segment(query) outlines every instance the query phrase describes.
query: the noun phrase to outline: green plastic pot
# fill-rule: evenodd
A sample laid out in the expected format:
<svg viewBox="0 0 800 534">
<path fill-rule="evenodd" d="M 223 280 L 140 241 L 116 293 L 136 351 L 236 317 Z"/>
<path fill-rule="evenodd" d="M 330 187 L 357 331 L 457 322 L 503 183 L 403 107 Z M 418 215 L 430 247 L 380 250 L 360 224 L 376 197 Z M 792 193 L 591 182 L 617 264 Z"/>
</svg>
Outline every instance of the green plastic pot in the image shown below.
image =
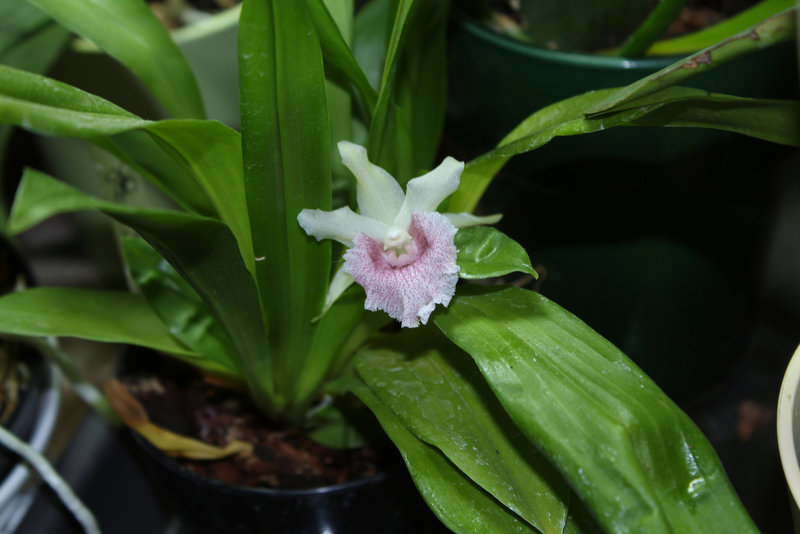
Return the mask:
<svg viewBox="0 0 800 534">
<path fill-rule="evenodd" d="M 681 128 L 618 128 L 590 135 L 558 138 L 538 150 L 512 160 L 493 183 L 483 201 L 483 211 L 505 213 L 499 227 L 524 245 L 542 274 L 536 288 L 583 319 L 631 357 L 675 400 L 687 402 L 706 393 L 736 360 L 745 343 L 760 271 L 763 238 L 768 229 L 771 184 L 788 149 L 724 132 Z M 676 58 L 627 59 L 547 50 L 502 37 L 477 24 L 456 20 L 449 41 L 449 89 L 447 141 L 466 160 L 489 149 L 529 114 L 553 102 L 594 89 L 625 85 L 672 63 Z M 791 97 L 797 94 L 795 50 L 791 44 L 748 55 L 690 80 L 690 86 L 747 96 Z"/>
<path fill-rule="evenodd" d="M 449 56 L 448 121 L 453 142 L 468 154 L 479 154 L 491 148 L 526 117 L 547 105 L 591 90 L 624 86 L 676 62 L 680 57 L 625 58 L 545 49 L 499 35 L 479 23 L 461 18 L 454 21 L 449 36 Z M 774 98 L 790 98 L 797 95 L 796 52 L 793 43 L 786 43 L 735 59 L 723 67 L 707 71 L 687 81 L 686 86 L 747 97 Z M 569 140 L 569 159 L 612 155 L 640 161 L 666 162 L 695 150 L 698 145 L 717 142 L 730 136 L 724 133 L 698 129 L 620 128 L 588 136 L 578 136 Z M 537 150 L 536 157 L 522 156 L 515 161 L 526 161 L 525 169 L 538 169 L 564 160 L 552 154 L 540 155 L 546 150 Z"/>
</svg>

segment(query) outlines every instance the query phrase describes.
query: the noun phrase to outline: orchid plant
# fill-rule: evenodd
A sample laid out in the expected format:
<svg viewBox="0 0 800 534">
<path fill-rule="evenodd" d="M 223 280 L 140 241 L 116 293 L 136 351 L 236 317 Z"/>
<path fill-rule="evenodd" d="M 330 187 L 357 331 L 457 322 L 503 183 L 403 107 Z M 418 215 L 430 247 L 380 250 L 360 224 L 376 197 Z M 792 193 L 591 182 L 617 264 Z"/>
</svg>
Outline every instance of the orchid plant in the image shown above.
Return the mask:
<svg viewBox="0 0 800 534">
<path fill-rule="evenodd" d="M 92 41 L 137 74 L 175 119 L 144 120 L 108 101 L 42 76 L 0 65 L 0 121 L 42 134 L 84 139 L 104 149 L 156 186 L 172 203 L 173 209 L 136 206 L 88 195 L 38 171 L 26 170 L 11 210 L 8 230 L 19 233 L 58 213 L 98 210 L 131 230 L 120 241 L 133 288 L 128 292 L 39 287 L 0 298 L 0 329 L 5 335 L 69 336 L 146 346 L 242 386 L 264 414 L 336 446 L 355 445 L 340 399 L 352 392 L 370 409 L 400 451 L 423 497 L 445 525 L 456 532 L 561 532 L 565 531 L 744 532 L 756 530 L 730 485 L 711 446 L 684 413 L 621 352 L 571 314 L 536 293 L 511 286 L 457 283 L 518 273 L 536 276 L 524 249 L 489 225 L 499 217 L 472 215 L 484 190 L 510 157 L 534 149 L 557 136 L 596 132 L 616 126 L 697 126 L 724 129 L 791 145 L 800 145 L 798 102 L 751 100 L 674 86 L 680 81 L 748 51 L 793 38 L 795 12 L 792 8 L 632 86 L 582 94 L 534 113 L 488 153 L 466 164 L 447 157 L 433 171 L 444 112 L 446 3 L 417 0 L 371 1 L 355 17 L 349 0 L 244 0 L 239 29 L 241 133 L 204 117 L 202 100 L 184 58 L 141 0 L 27 0 L 66 27 Z M 356 201 L 333 206 L 333 184 L 344 184 Z"/>
</svg>

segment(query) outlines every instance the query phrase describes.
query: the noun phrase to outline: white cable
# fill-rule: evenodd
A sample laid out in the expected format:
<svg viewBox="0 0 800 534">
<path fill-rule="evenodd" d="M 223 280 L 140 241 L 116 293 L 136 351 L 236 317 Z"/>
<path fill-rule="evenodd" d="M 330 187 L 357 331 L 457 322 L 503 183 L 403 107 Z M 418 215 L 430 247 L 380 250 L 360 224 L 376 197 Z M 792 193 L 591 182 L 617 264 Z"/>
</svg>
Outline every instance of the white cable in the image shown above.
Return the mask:
<svg viewBox="0 0 800 534">
<path fill-rule="evenodd" d="M 65 481 L 42 455 L 35 451 L 27 444 L 18 438 L 4 427 L 0 425 L 0 444 L 22 457 L 38 472 L 41 477 L 52 489 L 67 508 L 81 525 L 87 534 L 101 534 L 99 527 L 92 513 L 81 501 Z"/>
</svg>

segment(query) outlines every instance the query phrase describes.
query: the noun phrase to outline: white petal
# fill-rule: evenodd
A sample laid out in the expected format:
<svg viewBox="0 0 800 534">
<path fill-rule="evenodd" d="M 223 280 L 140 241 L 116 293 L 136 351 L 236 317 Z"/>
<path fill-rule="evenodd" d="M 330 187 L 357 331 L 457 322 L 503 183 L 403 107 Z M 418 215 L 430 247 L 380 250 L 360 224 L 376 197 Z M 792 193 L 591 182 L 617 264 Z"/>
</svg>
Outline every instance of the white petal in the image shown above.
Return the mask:
<svg viewBox="0 0 800 534">
<path fill-rule="evenodd" d="M 408 182 L 405 199 L 396 218 L 393 222 L 395 226 L 407 228 L 411 221 L 411 213 L 415 211 L 434 212 L 442 201 L 450 195 L 458 188 L 461 174 L 464 168 L 464 163 L 448 156 L 438 167 L 424 175 L 413 179 Z"/>
<path fill-rule="evenodd" d="M 354 283 L 354 278 L 341 267 L 337 271 L 332 280 L 327 294 L 323 309 L 319 316 L 314 319 L 316 321 L 326 313 L 337 299 Z"/>
<path fill-rule="evenodd" d="M 362 215 L 382 221 L 388 225 L 392 223 L 400 208 L 403 203 L 404 197 L 402 189 L 393 177 L 383 169 L 369 162 L 366 149 L 362 146 L 342 140 L 338 145 L 343 164 L 353 173 L 357 180 L 357 201 L 359 209 Z"/>
<path fill-rule="evenodd" d="M 303 209 L 298 216 L 298 222 L 305 232 L 318 240 L 327 239 L 333 239 L 340 242 L 349 247 L 353 247 L 353 238 L 360 233 L 364 233 L 373 239 L 382 243 L 388 226 L 380 221 L 357 214 L 348 207 L 344 207 L 330 212 L 316 209 Z"/>
<path fill-rule="evenodd" d="M 485 216 L 477 216 L 463 212 L 461 213 L 443 213 L 457 229 L 458 228 L 480 225 L 488 225 L 497 223 L 502 218 L 502 214 L 496 214 Z"/>
</svg>

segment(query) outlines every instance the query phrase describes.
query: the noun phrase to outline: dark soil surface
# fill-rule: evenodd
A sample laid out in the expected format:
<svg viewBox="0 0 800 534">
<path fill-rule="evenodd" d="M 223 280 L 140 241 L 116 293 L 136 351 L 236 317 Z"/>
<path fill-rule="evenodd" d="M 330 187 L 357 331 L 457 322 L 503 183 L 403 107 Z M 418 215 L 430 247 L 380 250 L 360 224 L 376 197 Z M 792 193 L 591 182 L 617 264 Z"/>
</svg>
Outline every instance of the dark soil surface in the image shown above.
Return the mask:
<svg viewBox="0 0 800 534">
<path fill-rule="evenodd" d="M 181 371 L 177 377 L 172 365 L 168 379 L 150 372 L 136 371 L 125 378 L 124 382 L 145 408 L 152 422 L 174 432 L 193 437 L 214 445 L 223 446 L 231 440 L 241 440 L 254 444 L 254 454 L 248 457 L 234 456 L 220 460 L 206 461 L 179 460 L 189 469 L 201 475 L 234 485 L 296 489 L 331 485 L 370 476 L 379 471 L 377 452 L 369 447 L 351 450 L 334 450 L 318 444 L 296 429 L 286 428 L 267 419 L 241 394 L 209 384 L 190 371 Z"/>
</svg>

